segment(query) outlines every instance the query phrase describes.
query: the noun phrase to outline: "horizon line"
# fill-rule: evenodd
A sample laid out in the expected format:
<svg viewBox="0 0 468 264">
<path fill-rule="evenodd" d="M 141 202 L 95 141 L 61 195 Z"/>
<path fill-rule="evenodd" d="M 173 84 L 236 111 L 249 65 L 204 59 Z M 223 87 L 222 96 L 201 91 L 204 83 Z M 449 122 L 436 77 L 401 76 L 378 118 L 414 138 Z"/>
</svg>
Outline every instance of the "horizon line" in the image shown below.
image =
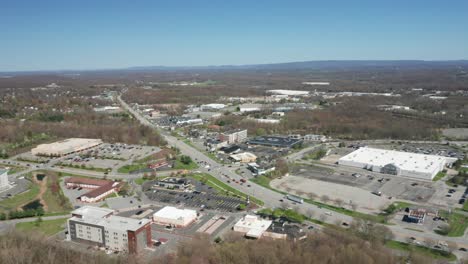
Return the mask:
<svg viewBox="0 0 468 264">
<path fill-rule="evenodd" d="M 139 68 L 143 70 L 145 68 L 178 69 L 176 68 L 182 69 L 211 68 L 234 67 L 265 66 L 269 65 L 292 64 L 296 63 L 321 62 L 436 62 L 468 62 L 468 59 L 396 59 L 334 59 L 332 60 L 315 60 L 293 61 L 280 62 L 260 63 L 234 64 L 195 65 L 191 66 L 185 65 L 173 65 L 175 66 L 162 65 L 131 66 L 94 68 L 72 69 L 54 69 L 32 70 L 8 70 L 4 71 L 0 70 L 0 73 L 37 73 L 60 72 L 80 72 L 103 71 L 135 70 Z"/>
</svg>

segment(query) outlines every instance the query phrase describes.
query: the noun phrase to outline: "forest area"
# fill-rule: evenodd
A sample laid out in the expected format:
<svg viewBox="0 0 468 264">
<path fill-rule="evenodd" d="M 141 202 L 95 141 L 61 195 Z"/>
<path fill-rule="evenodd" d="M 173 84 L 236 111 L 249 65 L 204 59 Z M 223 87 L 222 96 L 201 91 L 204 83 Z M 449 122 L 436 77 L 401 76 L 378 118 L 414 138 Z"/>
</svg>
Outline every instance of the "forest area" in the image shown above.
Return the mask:
<svg viewBox="0 0 468 264">
<path fill-rule="evenodd" d="M 444 260 L 434 260 L 418 253 L 413 252 L 406 256 L 398 257 L 389 249 L 384 246 L 387 237 L 378 238 L 366 236 L 362 233 L 358 234 L 330 229 L 326 229 L 323 233 L 314 234 L 300 241 L 263 239 L 257 240 L 247 240 L 238 234 L 234 233 L 228 234 L 217 243 L 204 236 L 197 236 L 190 240 L 183 241 L 178 247 L 176 252 L 157 257 L 141 257 L 133 255 L 124 255 L 109 257 L 101 253 L 88 251 L 71 250 L 66 244 L 50 239 L 44 240 L 43 236 L 37 233 L 24 233 L 12 232 L 0 237 L 0 262 L 5 264 L 24 263 L 34 263 L 38 264 L 47 263 L 80 263 L 99 264 L 103 263 L 116 264 L 124 263 L 137 264 L 153 263 L 176 264 L 201 263 L 224 264 L 246 264 L 250 263 L 263 264 L 277 264 L 281 263 L 296 264 L 320 264 L 325 263 L 346 264 L 350 263 L 371 264 L 390 264 L 410 261 L 414 264 L 448 263 Z M 42 247 L 36 247 L 39 243 Z"/>
</svg>

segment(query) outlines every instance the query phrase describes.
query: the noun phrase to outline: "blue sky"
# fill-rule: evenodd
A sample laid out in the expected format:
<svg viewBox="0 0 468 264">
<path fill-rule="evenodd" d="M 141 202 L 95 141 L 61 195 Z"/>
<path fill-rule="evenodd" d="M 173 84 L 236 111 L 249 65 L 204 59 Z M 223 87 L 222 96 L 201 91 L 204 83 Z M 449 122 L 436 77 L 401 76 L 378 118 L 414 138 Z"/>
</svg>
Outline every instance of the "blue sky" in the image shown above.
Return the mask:
<svg viewBox="0 0 468 264">
<path fill-rule="evenodd" d="M 67 69 L 93 69 L 156 65 L 175 66 L 246 64 L 315 60 L 392 59 L 414 59 L 437 60 L 468 59 L 468 0 L 430 1 L 409 0 L 379 1 L 322 1 L 255 1 L 251 0 L 221 1 L 178 1 L 98 0 L 88 1 L 56 0 L 1 0 L 0 5 L 0 71 Z"/>
</svg>

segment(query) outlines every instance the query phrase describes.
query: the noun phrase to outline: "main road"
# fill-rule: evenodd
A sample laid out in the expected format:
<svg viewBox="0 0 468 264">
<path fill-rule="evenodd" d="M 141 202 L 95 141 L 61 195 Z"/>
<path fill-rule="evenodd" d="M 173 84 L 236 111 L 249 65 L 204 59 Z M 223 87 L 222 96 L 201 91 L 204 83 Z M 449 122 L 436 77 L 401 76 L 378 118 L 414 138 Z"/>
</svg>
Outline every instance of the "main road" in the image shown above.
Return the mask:
<svg viewBox="0 0 468 264">
<path fill-rule="evenodd" d="M 163 130 L 145 118 L 138 112 L 131 107 L 118 96 L 117 99 L 122 106 L 128 111 L 142 124 L 153 128 L 163 135 L 170 146 L 178 147 L 182 154 L 187 155 L 198 161 L 209 165 L 209 168 L 201 167 L 199 170 L 210 174 L 229 185 L 249 195 L 257 198 L 263 201 L 267 207 L 275 208 L 276 207 L 295 207 L 294 209 L 306 215 L 310 212 L 314 212 L 314 218 L 322 215 L 325 222 L 332 224 L 340 224 L 344 222 L 349 223 L 354 219 L 350 216 L 333 211 L 330 211 L 312 204 L 306 203 L 295 206 L 289 201 L 285 200 L 284 195 L 259 185 L 255 184 L 251 184 L 249 188 L 247 184 L 242 185 L 238 184 L 233 181 L 227 182 L 228 177 L 239 181 L 242 177 L 240 176 L 227 166 L 220 164 L 207 156 L 203 153 L 187 144 Z M 433 233 L 412 231 L 397 225 L 386 225 L 394 234 L 396 240 L 405 241 L 412 237 L 420 241 L 425 241 L 429 239 L 436 241 L 449 241 L 454 242 L 460 247 L 468 248 L 468 242 L 465 236 L 461 237 L 446 237 Z M 284 202 L 279 201 L 284 200 Z"/>
</svg>

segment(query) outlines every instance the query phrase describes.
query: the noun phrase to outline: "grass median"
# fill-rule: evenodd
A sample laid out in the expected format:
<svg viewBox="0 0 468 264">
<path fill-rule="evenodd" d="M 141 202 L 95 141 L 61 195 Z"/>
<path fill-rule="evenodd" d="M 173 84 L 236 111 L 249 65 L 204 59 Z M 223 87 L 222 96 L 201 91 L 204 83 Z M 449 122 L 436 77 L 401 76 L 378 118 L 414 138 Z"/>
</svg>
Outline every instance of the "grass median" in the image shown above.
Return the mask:
<svg viewBox="0 0 468 264">
<path fill-rule="evenodd" d="M 219 191 L 223 192 L 227 192 L 231 194 L 239 196 L 243 198 L 247 198 L 247 196 L 249 196 L 249 199 L 256 204 L 261 206 L 265 203 L 264 202 L 252 196 L 250 196 L 238 190 L 223 182 L 219 180 L 213 176 L 209 174 L 203 173 L 198 173 L 194 174 L 191 174 L 190 177 L 192 177 L 197 180 L 201 182 L 205 182 L 207 185 L 212 187 Z"/>
<path fill-rule="evenodd" d="M 441 250 L 433 249 L 422 246 L 409 244 L 407 243 L 395 241 L 389 241 L 385 244 L 387 248 L 403 251 L 412 252 L 416 252 L 429 257 L 433 259 L 441 259 L 450 261 L 454 261 L 458 258 L 452 253 Z"/>
</svg>

